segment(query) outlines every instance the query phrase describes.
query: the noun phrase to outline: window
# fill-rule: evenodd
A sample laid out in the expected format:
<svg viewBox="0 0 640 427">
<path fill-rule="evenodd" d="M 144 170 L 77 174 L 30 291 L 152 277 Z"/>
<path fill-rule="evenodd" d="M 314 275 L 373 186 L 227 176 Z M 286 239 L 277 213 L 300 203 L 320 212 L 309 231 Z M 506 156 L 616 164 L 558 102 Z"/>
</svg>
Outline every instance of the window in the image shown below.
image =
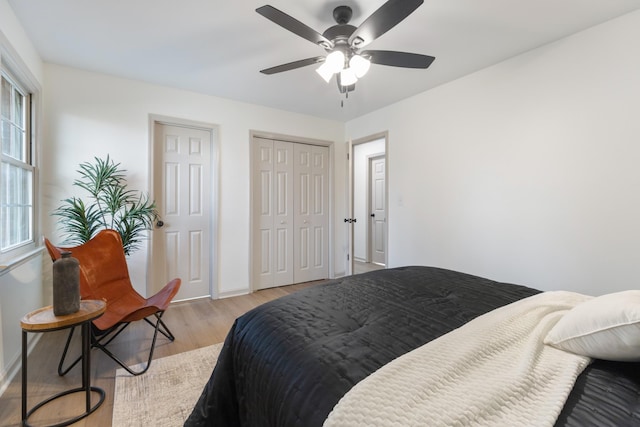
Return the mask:
<svg viewBox="0 0 640 427">
<path fill-rule="evenodd" d="M 1 100 L 0 111 L 1 152 L 0 159 L 0 252 L 4 254 L 34 242 L 34 168 L 32 160 L 31 137 L 31 95 L 3 68 L 1 74 L 0 96 Z"/>
</svg>

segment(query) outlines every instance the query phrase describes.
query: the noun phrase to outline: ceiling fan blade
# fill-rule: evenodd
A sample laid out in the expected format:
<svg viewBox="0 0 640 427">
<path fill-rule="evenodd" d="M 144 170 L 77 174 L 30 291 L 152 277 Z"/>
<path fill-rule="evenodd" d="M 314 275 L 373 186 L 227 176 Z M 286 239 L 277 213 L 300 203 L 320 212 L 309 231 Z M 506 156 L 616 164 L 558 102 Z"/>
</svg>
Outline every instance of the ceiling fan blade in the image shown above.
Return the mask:
<svg viewBox="0 0 640 427">
<path fill-rule="evenodd" d="M 377 50 L 368 50 L 361 53 L 362 56 L 369 57 L 371 63 L 390 66 L 409 68 L 417 68 L 424 69 L 428 68 L 435 59 L 435 57 L 424 55 L 404 52 Z"/>
<path fill-rule="evenodd" d="M 299 68 L 306 66 L 324 62 L 325 58 L 326 57 L 321 56 L 309 58 L 292 62 L 269 68 L 261 70 L 261 73 L 269 75 Z"/>
<path fill-rule="evenodd" d="M 319 45 L 324 48 L 329 49 L 333 47 L 333 43 L 328 39 L 316 31 L 287 14 L 269 5 L 265 5 L 256 9 L 256 12 L 280 26 L 307 40 Z"/>
<path fill-rule="evenodd" d="M 353 33 L 349 38 L 349 44 L 357 48 L 363 47 L 382 35 L 402 21 L 420 6 L 424 0 L 389 0 L 365 20 Z"/>
</svg>

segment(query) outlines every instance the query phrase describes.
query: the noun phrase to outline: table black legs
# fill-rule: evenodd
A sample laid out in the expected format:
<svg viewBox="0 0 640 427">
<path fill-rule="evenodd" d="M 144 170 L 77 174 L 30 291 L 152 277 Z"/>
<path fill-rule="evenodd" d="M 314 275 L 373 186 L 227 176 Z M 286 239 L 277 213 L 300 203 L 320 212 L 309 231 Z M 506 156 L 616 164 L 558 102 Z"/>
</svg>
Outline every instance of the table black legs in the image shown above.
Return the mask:
<svg viewBox="0 0 640 427">
<path fill-rule="evenodd" d="M 22 426 L 30 426 L 28 419 L 32 414 L 43 406 L 58 398 L 77 392 L 85 392 L 85 412 L 77 416 L 62 422 L 48 427 L 63 427 L 74 423 L 84 418 L 96 410 L 103 402 L 105 398 L 105 392 L 100 388 L 89 385 L 91 373 L 90 366 L 90 326 L 91 322 L 87 321 L 81 325 L 82 335 L 82 387 L 76 388 L 59 393 L 39 403 L 30 410 L 27 409 L 27 330 L 22 330 Z M 92 408 L 91 404 L 91 392 L 99 393 L 99 400 Z"/>
</svg>

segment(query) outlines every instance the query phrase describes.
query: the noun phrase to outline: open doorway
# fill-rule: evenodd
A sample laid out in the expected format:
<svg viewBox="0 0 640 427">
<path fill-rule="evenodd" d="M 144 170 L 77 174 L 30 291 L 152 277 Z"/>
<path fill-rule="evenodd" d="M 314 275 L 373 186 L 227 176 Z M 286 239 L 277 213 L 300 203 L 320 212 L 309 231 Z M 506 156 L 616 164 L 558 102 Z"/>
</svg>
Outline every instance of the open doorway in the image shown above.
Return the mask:
<svg viewBox="0 0 640 427">
<path fill-rule="evenodd" d="M 387 261 L 387 208 L 386 197 L 387 193 L 386 176 L 386 135 L 380 135 L 373 137 L 353 142 L 352 152 L 353 216 L 356 220 L 353 224 L 353 246 L 352 250 L 353 258 L 352 272 L 355 274 L 385 268 Z"/>
</svg>

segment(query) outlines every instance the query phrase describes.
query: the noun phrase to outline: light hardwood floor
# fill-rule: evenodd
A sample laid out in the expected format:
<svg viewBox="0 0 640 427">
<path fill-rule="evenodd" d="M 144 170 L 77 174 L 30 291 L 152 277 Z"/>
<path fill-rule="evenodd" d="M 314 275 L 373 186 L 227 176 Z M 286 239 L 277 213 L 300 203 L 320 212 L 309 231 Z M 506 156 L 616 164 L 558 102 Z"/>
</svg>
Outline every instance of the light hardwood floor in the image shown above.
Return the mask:
<svg viewBox="0 0 640 427">
<path fill-rule="evenodd" d="M 154 355 L 155 359 L 222 342 L 236 318 L 253 308 L 266 302 L 322 282 L 320 281 L 263 290 L 247 295 L 218 300 L 202 299 L 172 304 L 162 318 L 177 338 L 172 342 L 159 335 Z M 81 372 L 78 366 L 62 378 L 57 375 L 57 365 L 68 331 L 57 331 L 43 334 L 28 359 L 28 403 L 30 408 L 42 400 L 58 392 L 77 387 L 81 384 Z M 116 364 L 99 350 L 93 350 L 91 359 L 92 385 L 102 388 L 106 395 L 104 403 L 93 414 L 73 425 L 80 427 L 104 427 L 111 426 L 115 380 Z M 135 322 L 109 345 L 111 350 L 121 356 L 131 355 L 127 361 L 132 364 L 145 361 L 153 330 L 143 322 Z M 44 406 L 28 419 L 33 426 L 50 425 L 83 412 L 84 408 L 84 393 L 76 393 Z M 21 426 L 21 374 L 18 373 L 0 399 L 0 427 Z M 76 336 L 71 354 L 78 354 L 80 337 Z"/>
<path fill-rule="evenodd" d="M 357 261 L 354 261 L 353 272 L 355 274 L 359 274 L 367 272 L 380 270 L 386 268 L 384 267 L 386 266 L 377 264 L 360 261 L 355 260 Z"/>
</svg>

